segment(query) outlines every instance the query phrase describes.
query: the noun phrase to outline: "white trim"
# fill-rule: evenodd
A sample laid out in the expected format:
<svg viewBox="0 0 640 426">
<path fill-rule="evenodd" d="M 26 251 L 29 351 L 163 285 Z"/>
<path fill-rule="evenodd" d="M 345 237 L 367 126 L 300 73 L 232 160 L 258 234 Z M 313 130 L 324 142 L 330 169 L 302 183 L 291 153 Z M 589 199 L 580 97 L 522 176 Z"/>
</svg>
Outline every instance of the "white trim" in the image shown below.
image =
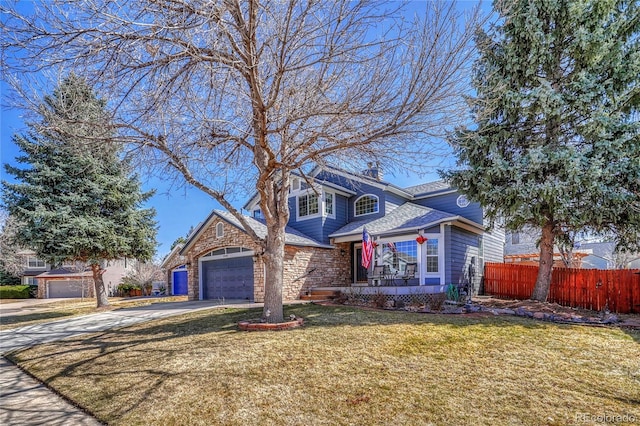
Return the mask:
<svg viewBox="0 0 640 426">
<path fill-rule="evenodd" d="M 445 272 L 445 258 L 444 243 L 440 245 L 439 244 L 439 249 L 440 263 L 439 268 L 440 266 L 440 284 L 443 285 L 449 284 L 445 282 L 446 277 Z M 444 241 L 445 234 L 446 236 L 445 229 L 445 225 L 443 222 L 440 226 L 440 233 L 442 236 Z"/>
<path fill-rule="evenodd" d="M 47 262 L 39 258 L 35 255 L 27 255 L 25 261 L 25 269 L 30 270 L 46 270 L 47 268 Z M 29 263 L 31 259 L 33 259 L 37 262 L 42 262 L 44 266 L 30 266 Z"/>
<path fill-rule="evenodd" d="M 401 188 L 385 181 L 374 181 L 373 178 L 368 178 L 360 176 L 354 173 L 332 168 L 323 168 L 317 165 L 308 176 L 314 177 L 324 171 L 328 173 L 344 177 L 350 180 L 366 184 L 377 188 L 387 192 L 391 192 L 410 200 L 414 198 L 413 195 L 407 192 Z"/>
<path fill-rule="evenodd" d="M 322 215 L 322 211 L 324 203 L 322 199 L 322 191 L 318 192 L 310 188 L 302 192 L 300 192 L 295 195 L 296 219 L 297 222 L 303 221 L 323 216 Z M 318 213 L 309 214 L 304 216 L 300 216 L 300 207 L 299 205 L 300 197 L 307 196 L 307 197 L 311 194 L 315 195 L 317 199 Z M 307 205 L 308 203 L 308 197 L 307 199 Z"/>
<path fill-rule="evenodd" d="M 353 245 L 353 261 L 352 268 L 353 280 L 352 280 L 354 284 L 359 282 L 358 279 L 357 273 L 360 265 L 361 259 L 358 259 L 357 252 L 358 249 L 362 250 L 362 243 L 358 243 Z"/>
<path fill-rule="evenodd" d="M 337 218 L 336 217 L 336 195 L 334 192 L 330 191 L 323 191 L 322 194 L 322 216 L 325 217 L 333 219 Z M 332 213 L 328 214 L 327 212 L 326 214 L 326 197 L 327 195 L 331 195 L 332 199 Z"/>
<path fill-rule="evenodd" d="M 203 262 L 200 258 L 198 261 L 198 275 L 199 295 L 199 300 L 204 300 L 203 297 L 203 282 L 202 265 Z"/>
<path fill-rule="evenodd" d="M 376 195 L 371 193 L 367 193 L 362 195 L 355 199 L 353 203 L 354 209 L 353 211 L 354 217 L 360 217 L 379 213 L 380 211 L 380 197 Z M 372 212 L 357 214 L 357 206 L 356 208 L 357 202 L 366 197 L 373 198 L 377 199 L 376 200 L 376 210 Z"/>
<path fill-rule="evenodd" d="M 449 190 L 441 190 L 441 192 L 429 193 L 424 195 L 416 196 L 413 197 L 414 200 L 420 200 L 428 198 L 431 198 L 439 196 L 446 195 L 459 192 L 455 189 L 451 189 Z"/>
<path fill-rule="evenodd" d="M 466 196 L 467 195 L 462 194 L 458 196 L 456 200 L 456 205 L 461 208 L 465 208 L 469 206 L 470 204 L 470 202 Z"/>
<path fill-rule="evenodd" d="M 235 253 L 207 256 L 200 257 L 198 260 L 198 268 L 199 276 L 198 274 L 199 296 L 199 300 L 203 300 L 203 279 L 202 266 L 203 262 L 209 261 L 222 260 L 233 258 L 246 257 L 254 256 L 255 252 L 252 250 L 248 250 L 246 251 L 242 251 Z M 232 247 L 224 247 L 224 249 L 229 248 L 234 248 L 238 246 L 234 246 Z M 255 281 L 254 284 L 255 287 Z"/>
<path fill-rule="evenodd" d="M 375 234 L 381 237 L 393 237 L 396 235 L 402 235 L 408 233 L 415 232 L 433 227 L 443 223 L 442 220 L 437 221 L 422 225 L 409 228 L 404 228 L 398 231 L 394 230 L 388 231 L 385 233 Z M 356 241 L 360 238 L 361 240 L 362 228 L 359 228 L 359 232 L 355 230 L 340 234 L 330 234 L 329 237 L 334 239 L 335 243 Z M 446 217 L 444 221 L 449 224 L 452 222 Z M 458 218 L 457 216 L 450 218 L 454 220 Z M 475 233 L 479 233 L 476 229 Z M 377 218 L 372 220 L 377 220 Z"/>
</svg>

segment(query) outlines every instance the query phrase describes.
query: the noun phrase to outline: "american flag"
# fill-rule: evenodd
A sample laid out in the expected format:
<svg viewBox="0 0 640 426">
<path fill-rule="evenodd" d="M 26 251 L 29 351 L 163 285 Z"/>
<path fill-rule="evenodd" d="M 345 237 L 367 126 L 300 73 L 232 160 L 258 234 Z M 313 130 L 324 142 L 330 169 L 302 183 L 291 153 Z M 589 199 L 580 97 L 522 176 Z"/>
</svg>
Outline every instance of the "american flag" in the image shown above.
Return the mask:
<svg viewBox="0 0 640 426">
<path fill-rule="evenodd" d="M 392 242 L 388 242 L 387 245 L 391 252 L 396 253 L 397 251 L 395 244 Z"/>
<path fill-rule="evenodd" d="M 369 268 L 373 255 L 374 248 L 373 243 L 370 236 L 365 227 L 363 228 L 362 245 L 362 257 L 361 262 L 363 267 L 367 269 Z"/>
</svg>

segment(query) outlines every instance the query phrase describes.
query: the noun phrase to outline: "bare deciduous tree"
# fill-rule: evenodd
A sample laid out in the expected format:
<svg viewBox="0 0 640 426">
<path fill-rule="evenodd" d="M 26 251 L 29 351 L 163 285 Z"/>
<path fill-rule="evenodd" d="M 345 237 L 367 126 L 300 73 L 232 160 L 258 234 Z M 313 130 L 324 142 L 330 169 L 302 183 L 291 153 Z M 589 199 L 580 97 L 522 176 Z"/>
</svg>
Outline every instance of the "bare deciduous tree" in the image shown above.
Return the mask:
<svg viewBox="0 0 640 426">
<path fill-rule="evenodd" d="M 266 265 L 265 314 L 269 322 L 281 322 L 285 224 L 289 221 L 288 198 L 291 171 L 305 172 L 311 164 L 336 164 L 346 168 L 361 169 L 363 161 L 377 161 L 388 170 L 419 170 L 434 152 L 433 140 L 465 116 L 461 97 L 468 89 L 465 72 L 473 54 L 472 39 L 480 16 L 477 7 L 465 18 L 453 2 L 423 2 L 411 17 L 404 4 L 365 1 L 143 0 L 132 2 L 101 0 L 39 2 L 30 16 L 21 16 L 12 6 L 0 6 L 6 17 L 2 43 L 7 56 L 19 49 L 8 66 L 23 77 L 32 71 L 58 67 L 86 76 L 93 85 L 109 95 L 120 135 L 149 163 L 153 163 L 165 174 L 203 190 L 238 218 L 252 238 L 263 248 L 261 255 Z M 250 228 L 234 203 L 257 191 L 268 231 L 267 238 L 261 239 Z"/>
<path fill-rule="evenodd" d="M 132 270 L 127 273 L 123 278 L 123 282 L 133 284 L 139 286 L 142 290 L 144 295 L 150 295 L 153 282 L 163 280 L 163 274 L 161 266 L 155 261 L 150 262 L 136 262 Z"/>
<path fill-rule="evenodd" d="M 16 230 L 17 225 L 15 219 L 4 211 L 0 209 L 0 267 L 12 276 L 21 277 L 25 268 L 25 256 L 20 253 L 24 252 L 24 248 L 20 247 L 15 240 Z"/>
</svg>

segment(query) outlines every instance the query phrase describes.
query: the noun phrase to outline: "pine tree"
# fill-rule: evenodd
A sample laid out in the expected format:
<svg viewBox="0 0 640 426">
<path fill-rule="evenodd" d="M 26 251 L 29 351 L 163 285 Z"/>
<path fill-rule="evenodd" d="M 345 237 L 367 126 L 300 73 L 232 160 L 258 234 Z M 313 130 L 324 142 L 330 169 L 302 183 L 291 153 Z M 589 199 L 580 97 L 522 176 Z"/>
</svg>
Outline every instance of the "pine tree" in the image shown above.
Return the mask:
<svg viewBox="0 0 640 426">
<path fill-rule="evenodd" d="M 80 261 L 90 264 L 93 274 L 98 308 L 109 304 L 102 277 L 104 261 L 127 257 L 149 260 L 155 251 L 155 226 L 153 209 L 143 209 L 142 204 L 153 194 L 141 192 L 139 178 L 130 175 L 130 164 L 123 159 L 121 146 L 113 141 L 104 102 L 96 96 L 84 80 L 72 75 L 63 81 L 51 96 L 46 96 L 40 110 L 43 121 L 29 125 L 28 134 L 14 136 L 14 141 L 23 153 L 16 161 L 29 167 L 21 168 L 5 165 L 7 171 L 16 177 L 16 183 L 3 182 L 3 202 L 6 208 L 22 225 L 17 231 L 16 239 L 36 252 L 39 257 L 54 265 L 67 261 Z"/>
<path fill-rule="evenodd" d="M 458 131 L 450 138 L 463 169 L 442 174 L 470 198 L 484 204 L 491 219 L 504 219 L 507 229 L 517 230 L 529 225 L 540 230 L 540 267 L 532 299 L 544 301 L 548 295 L 553 265 L 554 244 L 564 242 L 570 234 L 580 230 L 598 234 L 614 233 L 622 248 L 638 247 L 640 222 L 640 125 L 638 121 L 640 101 L 640 9 L 638 1 L 602 0 L 579 1 L 557 0 L 505 0 L 495 2 L 494 7 L 500 18 L 497 25 L 488 31 L 479 33 L 477 44 L 480 54 L 474 69 L 474 85 L 478 95 L 470 100 L 474 125 Z"/>
</svg>

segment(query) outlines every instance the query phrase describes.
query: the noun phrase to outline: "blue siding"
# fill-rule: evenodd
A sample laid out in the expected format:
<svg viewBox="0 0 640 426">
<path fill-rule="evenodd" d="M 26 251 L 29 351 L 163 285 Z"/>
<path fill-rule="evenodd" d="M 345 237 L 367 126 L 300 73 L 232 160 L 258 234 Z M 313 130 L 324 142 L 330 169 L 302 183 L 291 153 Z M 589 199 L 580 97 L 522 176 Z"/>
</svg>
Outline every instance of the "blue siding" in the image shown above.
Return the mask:
<svg viewBox="0 0 640 426">
<path fill-rule="evenodd" d="M 445 194 L 412 201 L 416 204 L 428 207 L 445 212 L 447 212 L 464 217 L 480 224 L 483 224 L 483 212 L 479 203 L 472 203 L 463 208 L 459 207 L 456 203 L 459 193 L 455 192 L 456 193 Z"/>
<path fill-rule="evenodd" d="M 288 199 L 290 216 L 288 224 L 291 227 L 320 242 L 327 243 L 331 242 L 328 235 L 347 224 L 348 210 L 348 202 L 346 197 L 334 193 L 334 199 L 335 219 L 330 217 L 321 216 L 297 221 L 297 197 L 293 196 Z"/>
<path fill-rule="evenodd" d="M 504 262 L 504 251 L 505 235 L 503 229 L 494 229 L 489 233 L 485 232 L 483 236 L 483 254 L 484 262 L 496 262 L 500 263 Z"/>
<path fill-rule="evenodd" d="M 335 194 L 334 197 L 334 203 L 335 219 L 330 217 L 323 217 L 323 232 L 321 241 L 324 243 L 330 243 L 329 235 L 348 223 L 348 198 L 341 195 Z"/>
<path fill-rule="evenodd" d="M 378 218 L 383 217 L 386 213 L 386 203 L 388 202 L 399 205 L 407 201 L 407 200 L 394 194 L 389 193 L 378 187 L 362 182 L 353 181 L 342 176 L 322 171 L 315 177 L 318 179 L 328 181 L 355 192 L 357 194 L 349 198 L 348 203 L 348 221 L 359 220 L 371 218 Z M 378 213 L 356 217 L 354 214 L 354 203 L 361 195 L 371 194 L 378 197 L 379 205 L 379 209 Z"/>
<path fill-rule="evenodd" d="M 445 247 L 448 254 L 446 264 L 446 275 L 448 278 L 448 283 L 459 284 L 465 284 L 472 282 L 474 286 L 474 290 L 477 294 L 479 288 L 480 278 L 479 235 L 454 226 L 447 226 L 449 229 L 449 244 Z M 474 264 L 472 272 L 470 266 Z"/>
</svg>

